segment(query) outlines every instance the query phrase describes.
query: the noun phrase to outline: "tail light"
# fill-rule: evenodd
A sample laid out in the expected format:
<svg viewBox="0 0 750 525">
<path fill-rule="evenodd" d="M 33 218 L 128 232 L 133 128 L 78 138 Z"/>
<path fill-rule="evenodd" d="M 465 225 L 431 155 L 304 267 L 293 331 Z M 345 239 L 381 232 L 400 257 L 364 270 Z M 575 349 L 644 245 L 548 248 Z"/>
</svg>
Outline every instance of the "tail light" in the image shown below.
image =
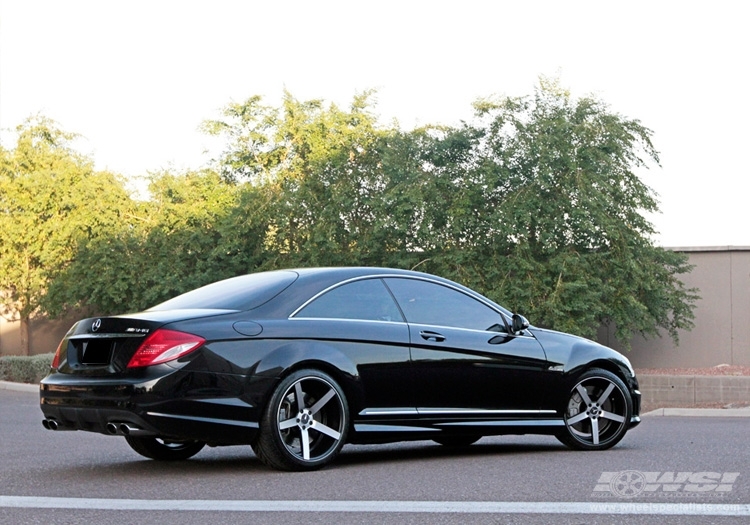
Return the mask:
<svg viewBox="0 0 750 525">
<path fill-rule="evenodd" d="M 189 353 L 198 348 L 205 343 L 205 339 L 192 334 L 176 331 L 163 329 L 159 329 L 146 338 L 130 360 L 127 367 L 132 368 L 148 366 L 158 364 L 177 359 Z"/>
<path fill-rule="evenodd" d="M 55 370 L 59 369 L 59 363 L 60 363 L 63 340 L 59 344 L 56 350 L 51 364 L 51 368 Z"/>
</svg>

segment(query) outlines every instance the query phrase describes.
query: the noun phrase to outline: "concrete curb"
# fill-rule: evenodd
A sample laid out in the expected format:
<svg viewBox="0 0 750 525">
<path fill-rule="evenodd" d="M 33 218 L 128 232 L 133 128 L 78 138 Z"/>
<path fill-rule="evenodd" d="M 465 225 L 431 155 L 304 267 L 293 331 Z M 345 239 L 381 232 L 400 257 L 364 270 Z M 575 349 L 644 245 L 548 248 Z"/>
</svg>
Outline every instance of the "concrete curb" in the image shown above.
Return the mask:
<svg viewBox="0 0 750 525">
<path fill-rule="evenodd" d="M 32 392 L 39 393 L 39 385 L 35 384 L 17 383 L 5 381 L 0 381 L 0 390 L 5 390 L 23 392 Z"/>
</svg>

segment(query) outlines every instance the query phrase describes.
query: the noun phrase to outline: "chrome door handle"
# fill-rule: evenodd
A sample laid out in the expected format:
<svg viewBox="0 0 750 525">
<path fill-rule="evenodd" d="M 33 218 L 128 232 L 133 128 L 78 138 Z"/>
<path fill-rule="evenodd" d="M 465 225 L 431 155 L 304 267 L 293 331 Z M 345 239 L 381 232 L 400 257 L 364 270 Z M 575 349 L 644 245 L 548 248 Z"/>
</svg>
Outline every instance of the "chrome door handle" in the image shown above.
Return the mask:
<svg viewBox="0 0 750 525">
<path fill-rule="evenodd" d="M 437 342 L 443 342 L 446 337 L 436 332 L 428 331 L 421 331 L 420 336 L 424 339 L 429 341 L 431 340 Z"/>
</svg>

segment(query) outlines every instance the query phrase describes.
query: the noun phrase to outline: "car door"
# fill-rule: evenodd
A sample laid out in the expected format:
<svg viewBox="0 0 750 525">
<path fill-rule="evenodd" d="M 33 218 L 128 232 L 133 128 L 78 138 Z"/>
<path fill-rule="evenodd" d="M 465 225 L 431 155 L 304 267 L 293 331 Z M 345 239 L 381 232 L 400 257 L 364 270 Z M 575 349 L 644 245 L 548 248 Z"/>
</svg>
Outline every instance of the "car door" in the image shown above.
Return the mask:
<svg viewBox="0 0 750 525">
<path fill-rule="evenodd" d="M 365 415 L 394 413 L 415 415 L 411 387 L 409 338 L 408 327 L 391 294 L 380 278 L 365 278 L 343 283 L 314 298 L 293 315 L 293 327 L 302 329 L 309 335 L 314 328 L 317 339 L 346 356 L 347 360 L 356 366 L 362 397 L 355 402 Z"/>
<path fill-rule="evenodd" d="M 434 281 L 410 278 L 393 277 L 384 280 L 396 299 L 409 325 L 410 336 L 412 388 L 419 413 L 449 416 L 490 411 L 501 413 L 533 413 L 541 408 L 545 395 L 545 387 L 539 380 L 548 365 L 542 347 L 528 331 L 517 334 L 510 333 L 505 316 L 493 307 L 462 290 Z"/>
</svg>

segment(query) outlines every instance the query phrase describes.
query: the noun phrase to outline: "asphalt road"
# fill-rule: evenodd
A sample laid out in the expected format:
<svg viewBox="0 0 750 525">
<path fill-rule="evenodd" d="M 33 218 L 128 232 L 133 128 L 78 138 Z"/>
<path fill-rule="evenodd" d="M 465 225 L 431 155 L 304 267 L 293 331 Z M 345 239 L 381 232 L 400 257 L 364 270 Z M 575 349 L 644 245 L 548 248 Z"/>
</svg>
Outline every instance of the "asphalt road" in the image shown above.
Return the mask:
<svg viewBox="0 0 750 525">
<path fill-rule="evenodd" d="M 35 393 L 0 390 L 0 523 L 112 523 L 123 524 L 288 523 L 553 523 L 750 523 L 750 418 L 650 417 L 612 450 L 597 453 L 568 451 L 553 438 L 541 436 L 511 436 L 483 439 L 469 448 L 451 450 L 425 441 L 375 446 L 347 446 L 332 467 L 313 473 L 282 473 L 267 469 L 255 458 L 249 446 L 206 449 L 188 462 L 161 463 L 143 459 L 134 453 L 121 438 L 78 432 L 44 431 Z"/>
</svg>

